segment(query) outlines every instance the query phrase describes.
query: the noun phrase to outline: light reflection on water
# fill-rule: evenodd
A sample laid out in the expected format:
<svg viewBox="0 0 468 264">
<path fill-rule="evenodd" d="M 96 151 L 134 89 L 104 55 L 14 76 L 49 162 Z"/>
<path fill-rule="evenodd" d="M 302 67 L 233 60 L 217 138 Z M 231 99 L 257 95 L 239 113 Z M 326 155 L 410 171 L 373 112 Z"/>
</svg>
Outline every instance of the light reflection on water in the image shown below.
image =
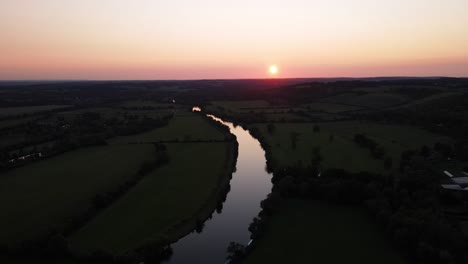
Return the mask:
<svg viewBox="0 0 468 264">
<path fill-rule="evenodd" d="M 203 232 L 199 233 L 194 232 L 184 237 L 172 245 L 173 254 L 168 263 L 224 263 L 226 259 L 226 250 L 229 242 L 233 241 L 244 244 L 247 244 L 250 239 L 249 225 L 260 210 L 260 203 L 270 192 L 272 187 L 271 180 L 271 176 L 265 170 L 266 160 L 264 151 L 257 140 L 251 136 L 249 132 L 239 126 L 235 127 L 232 123 L 224 121 L 214 116 L 209 115 L 213 119 L 220 122 L 229 127 L 230 131 L 236 136 L 239 144 L 239 152 L 236 166 L 236 170 L 230 183 L 231 188 L 223 207 L 221 214 L 215 212 L 212 219 L 205 222 Z M 192 111 L 201 111 L 200 107 L 194 107 Z"/>
</svg>

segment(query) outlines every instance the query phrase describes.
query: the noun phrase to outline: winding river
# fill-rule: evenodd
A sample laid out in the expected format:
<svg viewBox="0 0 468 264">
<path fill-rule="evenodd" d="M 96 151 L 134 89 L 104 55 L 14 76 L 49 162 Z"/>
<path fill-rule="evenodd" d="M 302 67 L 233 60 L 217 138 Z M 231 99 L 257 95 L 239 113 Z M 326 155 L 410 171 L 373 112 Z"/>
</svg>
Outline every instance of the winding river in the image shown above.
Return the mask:
<svg viewBox="0 0 468 264">
<path fill-rule="evenodd" d="M 261 210 L 260 203 L 270 192 L 272 187 L 271 180 L 271 176 L 266 171 L 266 164 L 265 153 L 260 144 L 256 139 L 252 137 L 248 131 L 239 126 L 234 126 L 231 122 L 226 122 L 212 115 L 208 116 L 230 128 L 231 133 L 235 135 L 239 144 L 239 151 L 236 165 L 236 169 L 230 182 L 231 188 L 223 205 L 223 209 L 221 213 L 215 212 L 212 218 L 207 220 L 201 233 L 192 232 L 178 241 L 171 245 L 173 249 L 173 254 L 170 260 L 166 262 L 173 264 L 202 263 L 207 264 L 212 263 L 221 264 L 226 262 L 226 249 L 231 241 L 237 242 L 246 245 L 250 239 L 250 234 L 248 227 L 252 220 Z M 194 106 L 194 111 L 200 111 L 200 108 Z"/>
</svg>

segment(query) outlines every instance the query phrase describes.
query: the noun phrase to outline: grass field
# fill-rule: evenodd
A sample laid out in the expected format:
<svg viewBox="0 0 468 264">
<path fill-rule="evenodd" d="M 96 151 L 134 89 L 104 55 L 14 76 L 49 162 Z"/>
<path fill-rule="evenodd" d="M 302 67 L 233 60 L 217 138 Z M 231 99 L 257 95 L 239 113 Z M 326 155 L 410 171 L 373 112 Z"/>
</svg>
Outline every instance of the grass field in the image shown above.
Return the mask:
<svg viewBox="0 0 468 264">
<path fill-rule="evenodd" d="M 0 129 L 4 129 L 14 127 L 37 119 L 37 117 L 24 117 L 26 118 L 21 118 L 9 119 L 1 121 L 0 122 Z"/>
<path fill-rule="evenodd" d="M 325 98 L 319 101 L 325 103 L 344 104 L 346 105 L 379 109 L 396 105 L 402 104 L 410 100 L 404 96 L 399 94 L 389 93 L 371 93 L 359 95 L 359 94 L 348 93 L 344 93 L 336 96 Z"/>
<path fill-rule="evenodd" d="M 286 166 L 295 165 L 299 162 L 304 165 L 309 164 L 314 155 L 313 149 L 319 147 L 323 158 L 322 165 L 323 168 L 341 168 L 353 172 L 366 171 L 379 173 L 384 171 L 383 161 L 373 158 L 369 150 L 359 147 L 353 140 L 355 133 L 364 133 L 386 149 L 386 155 L 392 157 L 394 164 L 397 164 L 400 158 L 401 152 L 407 149 L 417 149 L 426 144 L 431 146 L 438 141 L 448 141 L 448 138 L 442 137 L 417 128 L 406 126 L 401 126 L 385 125 L 370 123 L 362 123 L 355 121 L 346 121 L 342 122 L 335 122 L 319 123 L 320 131 L 315 133 L 313 130 L 314 124 L 310 123 L 279 123 L 275 124 L 276 128 L 274 134 L 269 134 L 267 128 L 267 124 L 256 124 L 255 127 L 258 127 L 272 148 L 273 158 L 279 166 Z M 299 133 L 296 149 L 294 149 L 291 142 L 291 133 Z M 394 165 L 393 168 L 398 167 Z"/>
<path fill-rule="evenodd" d="M 412 101 L 406 104 L 400 105 L 390 108 L 390 110 L 398 109 L 403 108 L 409 108 L 426 104 L 429 104 L 440 99 L 446 98 L 449 97 L 454 97 L 458 96 L 463 95 L 463 93 L 451 92 L 445 92 L 443 93 L 439 93 L 420 99 Z"/>
<path fill-rule="evenodd" d="M 53 259 L 55 260 L 47 259 L 42 260 L 31 258 L 33 259 L 14 259 L 0 256 L 0 263 L 7 264 L 110 264 L 108 263 L 98 262 L 80 261 L 76 260 L 60 259 Z"/>
<path fill-rule="evenodd" d="M 62 117 L 66 120 L 70 122 L 79 115 L 88 112 L 100 113 L 101 118 L 106 119 L 115 118 L 121 120 L 125 120 L 125 115 L 132 116 L 155 118 L 155 119 L 172 114 L 176 110 L 172 109 L 165 109 L 143 110 L 126 110 L 118 108 L 87 108 L 78 110 L 61 112 L 56 114 L 56 116 Z"/>
<path fill-rule="evenodd" d="M 104 250 L 113 254 L 122 254 L 151 240 L 157 240 L 163 238 L 174 239 L 181 235 L 180 230 L 180 225 L 189 224 L 193 225 L 198 213 L 217 191 L 219 187 L 219 181 L 228 177 L 224 176 L 229 172 L 230 165 L 233 161 L 231 143 L 185 143 L 183 144 L 167 144 L 169 151 L 170 163 L 150 174 L 124 196 L 90 222 L 70 238 L 70 244 L 73 249 L 82 252 L 91 252 L 96 249 Z"/>
<path fill-rule="evenodd" d="M 379 172 L 383 169 L 383 163 L 377 160 L 373 160 L 367 150 L 359 148 L 354 142 L 335 135 L 333 142 L 329 140 L 331 133 L 327 131 L 322 130 L 318 133 L 314 133 L 312 123 L 298 123 L 286 124 L 275 124 L 276 130 L 272 136 L 268 133 L 266 124 L 260 124 L 256 125 L 266 137 L 272 148 L 273 158 L 279 167 L 296 165 L 299 162 L 304 165 L 310 164 L 311 159 L 313 158 L 314 148 L 320 147 L 320 152 L 323 157 L 322 166 L 325 168 L 341 168 L 355 172 L 366 170 L 366 171 Z M 291 145 L 291 133 L 299 133 L 297 145 L 295 149 Z"/>
<path fill-rule="evenodd" d="M 154 159 L 154 147 L 150 145 L 128 145 L 124 146 L 110 146 L 89 148 L 72 151 L 56 157 L 34 163 L 5 173 L 0 179 L 0 209 L 3 215 L 0 219 L 0 244 L 6 243 L 11 244 L 22 240 L 36 238 L 54 229 L 58 230 L 68 223 L 72 217 L 79 215 L 89 208 L 92 198 L 97 194 L 108 191 L 113 191 L 116 186 L 135 174 L 143 161 Z"/>
<path fill-rule="evenodd" d="M 437 142 L 449 142 L 452 140 L 447 137 L 438 135 L 419 128 L 403 125 L 390 125 L 352 121 L 346 121 L 344 122 L 339 122 L 321 123 L 320 126 L 324 129 L 330 131 L 349 140 L 353 140 L 355 134 L 358 133 L 364 134 L 373 139 L 380 145 L 386 149 L 387 154 L 393 158 L 393 160 L 398 162 L 402 151 L 410 149 L 414 150 L 418 150 L 425 145 L 432 147 Z"/>
<path fill-rule="evenodd" d="M 19 115 L 24 114 L 28 114 L 42 112 L 58 109 L 70 107 L 69 105 L 45 105 L 41 106 L 37 106 L 19 107 L 14 107 L 0 108 L 0 117 L 11 116 Z"/>
<path fill-rule="evenodd" d="M 115 143 L 142 142 L 152 142 L 162 140 L 181 140 L 179 141 L 188 140 L 220 140 L 224 139 L 223 133 L 209 123 L 199 114 L 183 111 L 179 111 L 171 120 L 167 126 L 137 135 L 125 137 L 117 137 L 110 142 Z"/>
<path fill-rule="evenodd" d="M 164 108 L 173 108 L 180 107 L 180 105 L 173 104 L 169 103 L 163 103 L 151 101 L 146 101 L 140 100 L 142 101 L 128 101 L 121 105 L 124 107 L 145 107 Z"/>
<path fill-rule="evenodd" d="M 0 148 L 3 147 L 14 145 L 22 142 L 25 140 L 26 136 L 23 134 L 17 133 L 19 134 L 14 134 L 2 135 L 0 139 Z"/>
<path fill-rule="evenodd" d="M 324 103 L 310 103 L 312 104 L 303 105 L 303 107 L 310 111 L 319 111 L 329 113 L 340 113 L 348 111 L 353 111 L 361 109 L 360 107 L 353 106 L 340 104 Z"/>
<path fill-rule="evenodd" d="M 211 102 L 214 106 L 223 108 L 234 112 L 238 112 L 242 110 L 242 108 L 256 108 L 269 107 L 270 105 L 267 101 L 259 100 L 246 100 L 242 101 L 215 101 Z"/>
<path fill-rule="evenodd" d="M 358 264 L 374 263 L 387 264 L 400 264 L 405 263 L 395 250 L 387 242 L 382 232 L 362 209 L 339 206 L 320 202 L 299 200 L 287 200 L 276 214 L 268 222 L 265 234 L 257 243 L 256 247 L 244 263 L 248 264 L 277 263 L 316 263 L 339 264 L 343 263 Z"/>
</svg>

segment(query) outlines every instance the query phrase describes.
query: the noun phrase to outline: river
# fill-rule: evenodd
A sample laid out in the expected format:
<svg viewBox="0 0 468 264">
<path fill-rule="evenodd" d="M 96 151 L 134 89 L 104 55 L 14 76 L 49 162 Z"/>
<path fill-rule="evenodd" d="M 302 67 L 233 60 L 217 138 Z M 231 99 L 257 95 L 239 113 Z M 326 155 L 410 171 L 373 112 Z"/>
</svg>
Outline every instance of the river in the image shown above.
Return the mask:
<svg viewBox="0 0 468 264">
<path fill-rule="evenodd" d="M 214 212 L 213 217 L 205 222 L 203 230 L 201 233 L 192 232 L 170 246 L 173 248 L 173 254 L 170 260 L 164 263 L 179 264 L 196 263 L 211 264 L 209 263 L 221 264 L 226 262 L 227 248 L 231 241 L 237 242 L 246 245 L 250 239 L 250 233 L 248 230 L 248 226 L 261 210 L 260 203 L 271 191 L 272 186 L 270 174 L 266 172 L 266 164 L 265 153 L 260 144 L 256 139 L 252 137 L 248 131 L 239 126 L 234 126 L 231 122 L 226 122 L 212 115 L 208 116 L 230 128 L 231 133 L 235 135 L 239 144 L 239 151 L 236 165 L 236 169 L 230 182 L 231 188 L 223 205 L 223 209 L 220 213 Z M 194 106 L 194 111 L 200 111 L 200 108 Z"/>
</svg>

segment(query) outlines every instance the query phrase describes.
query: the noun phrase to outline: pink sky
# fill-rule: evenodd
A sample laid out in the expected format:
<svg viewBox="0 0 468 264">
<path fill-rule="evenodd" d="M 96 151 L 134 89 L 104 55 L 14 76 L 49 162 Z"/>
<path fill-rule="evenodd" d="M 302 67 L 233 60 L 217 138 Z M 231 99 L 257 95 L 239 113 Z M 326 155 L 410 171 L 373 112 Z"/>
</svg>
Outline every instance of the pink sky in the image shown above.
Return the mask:
<svg viewBox="0 0 468 264">
<path fill-rule="evenodd" d="M 354 77 L 377 76 L 468 76 L 468 1 L 464 0 L 400 0 L 386 1 L 364 0 L 290 0 L 286 1 L 246 0 L 230 1 L 200 0 L 196 1 L 180 0 L 165 1 L 83 0 L 77 1 L 55 0 L 1 0 L 0 5 L 0 79 L 164 79 L 259 78 L 268 77 L 268 66 L 275 63 L 279 68 L 278 77 L 332 77 L 345 76 Z"/>
</svg>

